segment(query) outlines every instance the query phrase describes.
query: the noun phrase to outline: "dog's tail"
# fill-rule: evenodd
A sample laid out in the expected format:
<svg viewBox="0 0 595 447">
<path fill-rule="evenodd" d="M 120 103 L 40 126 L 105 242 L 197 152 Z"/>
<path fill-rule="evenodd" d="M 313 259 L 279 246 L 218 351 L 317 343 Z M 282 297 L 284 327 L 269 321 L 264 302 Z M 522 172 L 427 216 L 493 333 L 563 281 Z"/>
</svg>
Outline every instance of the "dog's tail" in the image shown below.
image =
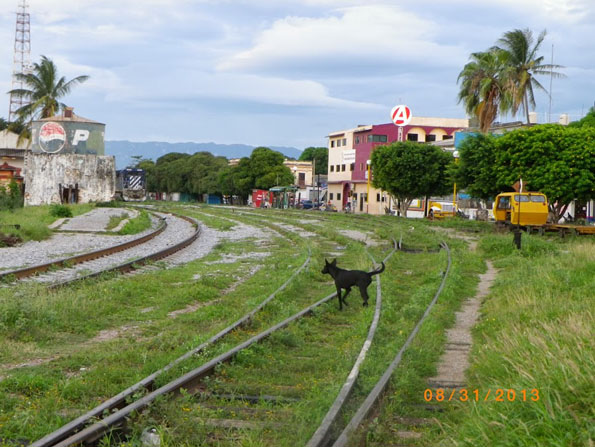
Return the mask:
<svg viewBox="0 0 595 447">
<path fill-rule="evenodd" d="M 385 269 L 384 261 L 383 263 L 381 260 L 381 268 L 378 270 L 373 271 L 369 273 L 370 275 L 371 276 L 382 273 Z"/>
</svg>

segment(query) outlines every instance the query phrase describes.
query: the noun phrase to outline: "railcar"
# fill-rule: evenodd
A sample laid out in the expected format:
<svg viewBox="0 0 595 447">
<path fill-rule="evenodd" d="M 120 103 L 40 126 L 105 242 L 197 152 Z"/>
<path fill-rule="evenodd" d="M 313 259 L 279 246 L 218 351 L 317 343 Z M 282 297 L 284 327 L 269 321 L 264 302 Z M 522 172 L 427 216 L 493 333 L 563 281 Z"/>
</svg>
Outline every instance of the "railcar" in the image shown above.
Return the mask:
<svg viewBox="0 0 595 447">
<path fill-rule="evenodd" d="M 143 169 L 133 168 L 127 168 L 122 170 L 116 171 L 116 197 L 121 200 L 128 201 L 145 201 L 147 196 L 146 185 L 146 174 Z"/>
</svg>

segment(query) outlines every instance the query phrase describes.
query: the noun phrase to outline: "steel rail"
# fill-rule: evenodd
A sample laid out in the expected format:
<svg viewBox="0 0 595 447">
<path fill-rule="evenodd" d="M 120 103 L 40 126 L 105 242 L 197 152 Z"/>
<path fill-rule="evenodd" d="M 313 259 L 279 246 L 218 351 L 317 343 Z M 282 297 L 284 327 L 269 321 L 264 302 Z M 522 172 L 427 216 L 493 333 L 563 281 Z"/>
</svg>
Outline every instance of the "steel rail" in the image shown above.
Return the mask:
<svg viewBox="0 0 595 447">
<path fill-rule="evenodd" d="M 186 216 L 170 213 L 195 225 L 195 232 L 188 238 L 172 246 L 122 264 L 68 280 L 54 283 L 48 286 L 50 289 L 62 287 L 69 284 L 87 279 L 95 278 L 107 273 L 117 271 L 123 273 L 129 272 L 137 269 L 137 266 L 143 265 L 149 262 L 159 260 L 171 255 L 185 248 L 195 241 L 199 236 L 201 231 L 199 223 L 196 219 Z"/>
<path fill-rule="evenodd" d="M 156 237 L 166 229 L 167 223 L 161 218 L 161 223 L 156 230 L 142 237 L 120 244 L 106 248 L 47 263 L 15 270 L 0 273 L 0 280 L 3 278 L 12 277 L 19 279 L 37 274 L 38 273 L 47 271 L 54 267 L 59 267 L 63 268 L 78 264 L 116 253 L 128 249 L 146 242 Z"/>
<path fill-rule="evenodd" d="M 136 401 L 102 419 L 52 446 L 57 447 L 64 447 L 76 445 L 85 442 L 94 442 L 113 427 L 123 424 L 126 418 L 151 404 L 157 397 L 178 391 L 182 388 L 192 390 L 202 378 L 212 373 L 219 364 L 230 360 L 241 351 L 262 340 L 277 331 L 284 328 L 294 321 L 310 313 L 316 308 L 332 299 L 336 296 L 336 291 L 290 317 L 251 338 L 193 370 L 161 387 Z"/>
<path fill-rule="evenodd" d="M 287 287 L 293 279 L 305 269 L 311 260 L 311 252 L 309 248 L 307 258 L 301 266 L 276 290 L 251 311 L 201 344 L 197 347 L 189 351 L 172 362 L 94 408 L 83 415 L 65 425 L 59 429 L 34 442 L 30 447 L 49 447 L 71 435 L 89 422 L 92 418 L 96 418 L 102 415 L 104 411 L 110 411 L 123 405 L 128 397 L 129 397 L 139 390 L 144 389 L 151 389 L 157 377 L 171 369 L 183 361 L 188 359 L 204 350 L 207 346 L 211 345 L 234 330 L 244 325 L 252 319 L 254 315 L 270 302 L 273 298 Z"/>
<path fill-rule="evenodd" d="M 374 387 L 340 435 L 338 439 L 332 444 L 332 447 L 344 447 L 349 440 L 350 436 L 368 415 L 379 398 L 386 388 L 394 371 L 399 364 L 405 351 L 410 345 L 417 334 L 421 326 L 436 302 L 443 289 L 451 267 L 451 255 L 450 250 L 447 244 L 443 242 L 442 245 L 447 252 L 448 257 L 446 270 L 443 273 L 443 277 L 440 285 L 432 300 L 426 309 L 424 313 L 412 331 L 404 344 L 394 359 Z"/>
<path fill-rule="evenodd" d="M 376 305 L 374 317 L 369 329 L 367 337 L 353 366 L 348 376 L 335 400 L 316 431 L 307 444 L 307 447 L 320 447 L 325 445 L 330 435 L 331 429 L 344 405 L 351 393 L 358 377 L 361 365 L 365 359 L 368 351 L 371 345 L 379 322 L 382 303 L 380 275 L 376 275 Z M 397 243 L 393 238 L 393 250 L 384 258 L 383 262 L 386 263 L 397 249 Z M 373 256 L 369 254 L 373 262 L 375 263 Z"/>
</svg>

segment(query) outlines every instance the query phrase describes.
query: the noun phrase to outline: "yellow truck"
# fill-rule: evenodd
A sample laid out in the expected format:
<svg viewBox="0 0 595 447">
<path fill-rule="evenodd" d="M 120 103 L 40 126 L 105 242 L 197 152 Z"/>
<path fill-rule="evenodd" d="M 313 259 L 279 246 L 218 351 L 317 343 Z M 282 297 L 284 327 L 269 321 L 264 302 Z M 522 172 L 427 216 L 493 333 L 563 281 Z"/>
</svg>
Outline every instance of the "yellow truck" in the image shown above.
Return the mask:
<svg viewBox="0 0 595 447">
<path fill-rule="evenodd" d="M 428 218 L 432 220 L 435 219 L 442 219 L 446 217 L 453 217 L 457 214 L 457 210 L 452 202 L 440 201 L 429 201 L 428 206 Z"/>
<path fill-rule="evenodd" d="M 496 223 L 502 225 L 519 225 L 528 229 L 537 228 L 541 234 L 545 231 L 557 231 L 562 237 L 566 234 L 595 234 L 595 226 L 587 225 L 571 225 L 565 224 L 547 223 L 548 213 L 548 199 L 543 193 L 535 192 L 509 192 L 499 194 L 494 202 L 493 211 Z"/>
<path fill-rule="evenodd" d="M 493 212 L 496 223 L 526 226 L 542 226 L 546 224 L 548 215 L 548 202 L 547 198 L 544 194 L 537 192 L 509 192 L 507 193 L 502 193 L 497 196 L 493 206 Z"/>
</svg>

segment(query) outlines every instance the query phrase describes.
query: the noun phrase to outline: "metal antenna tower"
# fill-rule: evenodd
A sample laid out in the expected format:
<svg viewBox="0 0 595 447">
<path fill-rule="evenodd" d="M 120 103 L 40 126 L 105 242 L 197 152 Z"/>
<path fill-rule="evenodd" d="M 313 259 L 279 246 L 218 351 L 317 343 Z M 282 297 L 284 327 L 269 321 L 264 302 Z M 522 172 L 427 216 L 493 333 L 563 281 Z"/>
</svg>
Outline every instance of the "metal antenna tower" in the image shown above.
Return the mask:
<svg viewBox="0 0 595 447">
<path fill-rule="evenodd" d="M 31 66 L 31 61 L 30 54 L 31 50 L 30 37 L 30 15 L 28 12 L 29 5 L 26 0 L 19 0 L 18 9 L 16 15 L 16 26 L 14 48 L 12 83 L 12 89 L 23 89 L 23 82 L 17 78 L 17 74 L 30 72 Z M 10 123 L 17 119 L 16 111 L 23 106 L 29 103 L 27 99 L 10 93 L 10 100 L 8 120 Z"/>
</svg>

